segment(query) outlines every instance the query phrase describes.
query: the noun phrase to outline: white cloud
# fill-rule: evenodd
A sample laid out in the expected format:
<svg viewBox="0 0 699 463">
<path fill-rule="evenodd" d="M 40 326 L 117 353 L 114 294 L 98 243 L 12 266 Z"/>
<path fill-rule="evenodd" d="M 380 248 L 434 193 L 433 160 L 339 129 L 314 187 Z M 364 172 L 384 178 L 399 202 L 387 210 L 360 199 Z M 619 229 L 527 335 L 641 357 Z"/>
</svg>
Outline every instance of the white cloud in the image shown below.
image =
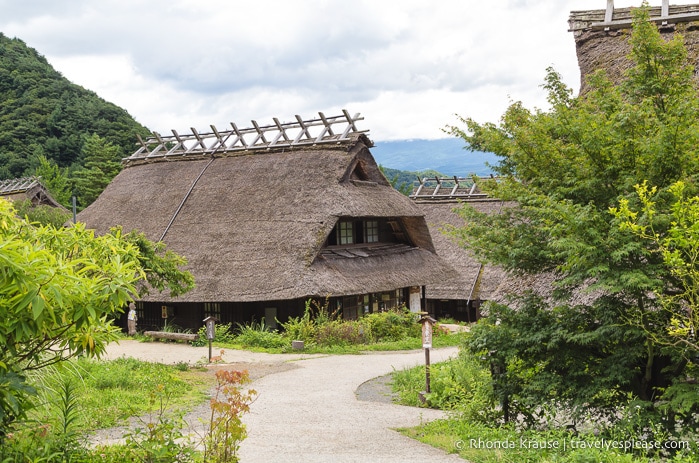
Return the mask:
<svg viewBox="0 0 699 463">
<path fill-rule="evenodd" d="M 0 0 L 0 32 L 20 38 L 43 54 L 64 76 L 122 107 L 143 124 L 156 131 L 226 125 L 232 120 L 244 126 L 251 118 L 268 123 L 272 118 L 314 117 L 319 110 L 329 115 L 342 108 L 363 114 L 372 137 L 378 140 L 446 136 L 440 129 L 453 121 L 454 112 L 483 121 L 497 121 L 511 99 L 524 101 L 528 106 L 545 106 L 544 95 L 540 88 L 547 66 L 554 66 L 572 88 L 578 88 L 579 78 L 573 35 L 566 30 L 570 10 L 603 9 L 605 0 L 493 0 L 486 2 L 446 0 L 437 3 L 420 0 L 303 0 L 258 0 L 254 2 L 238 0 L 68 0 L 59 2 L 44 0 Z M 638 5 L 640 1 L 615 1 L 618 7 Z"/>
</svg>

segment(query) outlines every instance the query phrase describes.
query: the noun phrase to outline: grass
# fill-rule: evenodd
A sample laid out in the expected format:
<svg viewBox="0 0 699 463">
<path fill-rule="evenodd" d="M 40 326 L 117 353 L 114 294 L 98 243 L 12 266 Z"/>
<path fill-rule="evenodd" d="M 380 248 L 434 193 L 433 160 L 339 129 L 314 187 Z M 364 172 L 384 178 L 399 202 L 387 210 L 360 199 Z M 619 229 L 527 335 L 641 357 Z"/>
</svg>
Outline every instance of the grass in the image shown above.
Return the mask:
<svg viewBox="0 0 699 463">
<path fill-rule="evenodd" d="M 697 444 L 690 442 L 690 450 L 678 453 L 673 459 L 655 460 L 646 457 L 642 450 L 636 449 L 634 455 L 612 447 L 640 441 L 644 446 L 643 437 L 604 440 L 591 434 L 582 433 L 574 434 L 562 428 L 531 430 L 516 429 L 513 425 L 500 425 L 498 406 L 493 401 L 490 389 L 491 381 L 490 373 L 471 356 L 462 351 L 457 359 L 432 365 L 431 374 L 431 393 L 427 397 L 428 406 L 451 411 L 447 419 L 434 421 L 417 427 L 400 429 L 404 435 L 441 449 L 449 453 L 455 453 L 471 463 L 493 463 L 497 462 L 530 463 L 644 463 L 652 461 L 662 461 L 676 463 L 698 463 Z M 402 404 L 416 406 L 424 406 L 417 398 L 419 392 L 424 390 L 424 366 L 394 372 L 392 386 Z"/>
<path fill-rule="evenodd" d="M 82 359 L 71 361 L 59 369 L 55 368 L 40 377 L 35 378 L 42 393 L 42 405 L 33 410 L 31 418 L 41 422 L 51 421 L 53 412 L 52 399 L 53 391 L 59 390 L 61 382 L 67 380 L 73 382 L 80 407 L 84 412 L 79 414 L 77 426 L 83 430 L 92 430 L 118 425 L 130 417 L 144 414 L 152 408 L 152 396 L 156 390 L 163 390 L 168 397 L 169 407 L 176 409 L 187 409 L 206 400 L 208 391 L 214 380 L 205 369 L 189 369 L 183 370 L 181 366 L 173 366 L 140 361 L 128 358 L 109 361 Z"/>
</svg>

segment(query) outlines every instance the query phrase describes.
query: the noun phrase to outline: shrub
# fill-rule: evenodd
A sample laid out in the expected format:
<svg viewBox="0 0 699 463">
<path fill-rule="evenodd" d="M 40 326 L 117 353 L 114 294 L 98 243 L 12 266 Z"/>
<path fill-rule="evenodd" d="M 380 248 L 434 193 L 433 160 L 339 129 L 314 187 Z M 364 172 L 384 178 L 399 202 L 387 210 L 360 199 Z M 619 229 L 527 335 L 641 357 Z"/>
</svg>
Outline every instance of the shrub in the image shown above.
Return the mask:
<svg viewBox="0 0 699 463">
<path fill-rule="evenodd" d="M 368 314 L 362 317 L 360 321 L 368 332 L 373 342 L 396 341 L 410 337 L 420 337 L 421 328 L 417 321 L 416 315 L 403 307 L 384 312 Z"/>
<path fill-rule="evenodd" d="M 232 324 L 214 324 L 214 341 L 221 343 L 233 343 L 235 339 L 235 335 L 232 331 Z M 208 345 L 208 341 L 206 327 L 203 326 L 197 331 L 198 337 L 192 344 L 199 347 Z"/>
<path fill-rule="evenodd" d="M 243 391 L 241 387 L 249 383 L 250 379 L 247 371 L 229 371 L 221 370 L 216 373 L 217 383 L 214 394 L 210 402 L 211 413 L 206 434 L 203 439 L 204 455 L 204 461 L 212 463 L 235 462 L 239 461 L 237 454 L 241 442 L 247 436 L 246 427 L 242 420 L 242 415 L 249 412 L 249 406 L 257 394 L 255 390 L 251 389 Z"/>
<path fill-rule="evenodd" d="M 281 348 L 288 344 L 287 340 L 276 331 L 266 326 L 264 320 L 259 323 L 255 323 L 254 321 L 247 325 L 238 324 L 238 329 L 239 333 L 235 337 L 235 341 L 245 347 L 274 348 Z"/>
<path fill-rule="evenodd" d="M 299 317 L 290 317 L 287 322 L 281 324 L 284 330 L 286 337 L 292 340 L 298 340 L 310 345 L 314 344 L 317 332 L 318 326 L 315 320 L 312 316 L 312 300 L 307 300 L 305 305 L 304 314 Z"/>
<path fill-rule="evenodd" d="M 364 344 L 367 340 L 365 333 L 364 326 L 358 321 L 348 321 L 334 320 L 318 327 L 315 339 L 317 344 L 321 346 L 336 346 Z"/>
</svg>

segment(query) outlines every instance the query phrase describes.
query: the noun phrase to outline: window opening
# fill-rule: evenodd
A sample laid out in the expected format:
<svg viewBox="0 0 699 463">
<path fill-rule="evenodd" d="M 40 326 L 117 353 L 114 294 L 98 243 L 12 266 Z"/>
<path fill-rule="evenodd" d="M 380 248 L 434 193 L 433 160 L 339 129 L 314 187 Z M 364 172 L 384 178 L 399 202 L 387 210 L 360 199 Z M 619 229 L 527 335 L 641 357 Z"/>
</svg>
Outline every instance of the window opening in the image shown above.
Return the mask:
<svg viewBox="0 0 699 463">
<path fill-rule="evenodd" d="M 367 220 L 364 224 L 364 242 L 369 243 L 374 243 L 379 241 L 379 232 L 378 221 L 374 220 Z"/>
</svg>

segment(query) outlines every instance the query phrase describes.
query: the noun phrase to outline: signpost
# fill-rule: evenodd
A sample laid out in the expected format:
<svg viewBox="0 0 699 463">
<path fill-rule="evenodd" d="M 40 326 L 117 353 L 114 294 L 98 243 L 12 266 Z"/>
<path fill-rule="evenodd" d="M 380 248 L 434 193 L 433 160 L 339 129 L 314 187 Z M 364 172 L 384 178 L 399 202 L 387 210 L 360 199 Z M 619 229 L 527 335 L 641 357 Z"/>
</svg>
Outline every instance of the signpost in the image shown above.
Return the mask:
<svg viewBox="0 0 699 463">
<path fill-rule="evenodd" d="M 420 321 L 422 324 L 422 342 L 425 353 L 425 364 L 426 386 L 424 393 L 420 393 L 421 400 L 425 401 L 425 394 L 431 393 L 430 382 L 430 350 L 432 347 L 433 327 L 436 320 L 423 312 Z"/>
<path fill-rule="evenodd" d="M 209 342 L 209 362 L 211 362 L 212 354 L 212 342 L 215 337 L 215 327 L 216 317 L 210 316 L 203 320 L 205 324 L 206 330 L 206 336 Z"/>
</svg>

